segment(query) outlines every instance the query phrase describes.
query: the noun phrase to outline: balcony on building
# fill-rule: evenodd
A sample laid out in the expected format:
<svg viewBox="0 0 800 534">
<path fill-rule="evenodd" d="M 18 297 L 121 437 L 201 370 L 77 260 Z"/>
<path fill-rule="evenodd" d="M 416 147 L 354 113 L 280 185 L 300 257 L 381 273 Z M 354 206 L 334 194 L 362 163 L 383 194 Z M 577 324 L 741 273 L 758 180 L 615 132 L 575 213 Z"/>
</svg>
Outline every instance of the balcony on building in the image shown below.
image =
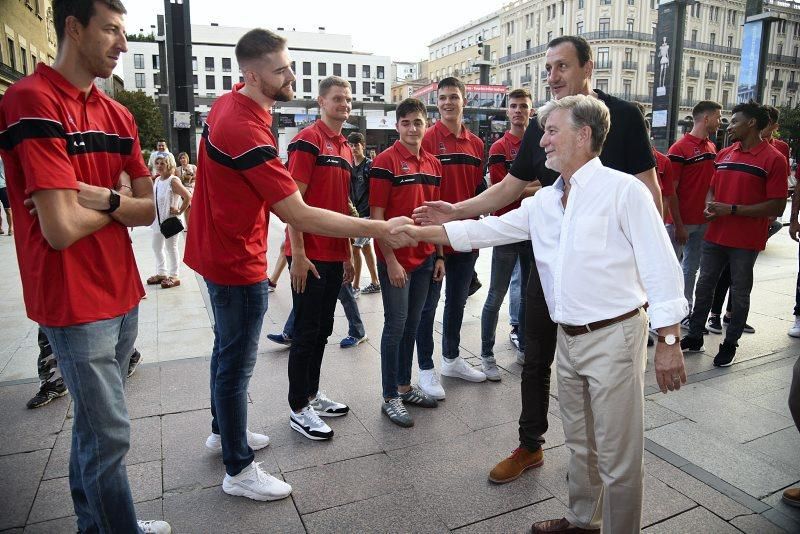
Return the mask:
<svg viewBox="0 0 800 534">
<path fill-rule="evenodd" d="M 787 83 L 787 90 L 789 91 L 796 92 L 798 88 L 798 82 L 794 81 L 791 81 Z"/>
<path fill-rule="evenodd" d="M 528 74 L 526 75 L 521 76 L 520 81 L 521 85 L 530 84 L 532 80 L 532 75 Z"/>
<path fill-rule="evenodd" d="M 647 72 L 652 74 L 653 73 L 655 72 L 656 63 L 648 63 L 647 66 Z"/>
<path fill-rule="evenodd" d="M 706 70 L 705 75 L 706 80 L 710 80 L 717 81 L 719 77 L 719 73 L 715 71 L 707 71 Z"/>
<path fill-rule="evenodd" d="M 608 60 L 604 60 L 606 61 L 597 61 L 594 65 L 594 70 L 610 70 L 612 67 L 612 61 Z"/>
<path fill-rule="evenodd" d="M 686 72 L 687 77 L 694 78 L 699 78 L 700 76 L 700 72 L 698 69 L 688 68 Z"/>
<path fill-rule="evenodd" d="M 506 79 L 502 81 L 502 85 L 504 85 L 508 87 L 512 87 L 513 85 L 511 80 L 510 79 Z"/>
<path fill-rule="evenodd" d="M 0 78 L 7 80 L 12 83 L 17 81 L 23 78 L 25 74 L 21 72 L 2 62 L 0 62 Z"/>
<path fill-rule="evenodd" d="M 736 76 L 733 74 L 728 73 L 730 74 L 723 74 L 722 79 L 723 82 L 728 83 L 734 83 L 736 80 Z"/>
<path fill-rule="evenodd" d="M 632 61 L 623 61 L 622 66 L 623 70 L 638 70 L 638 62 Z"/>
<path fill-rule="evenodd" d="M 773 80 L 770 85 L 772 89 L 779 90 L 783 88 L 784 82 L 781 80 Z"/>
</svg>

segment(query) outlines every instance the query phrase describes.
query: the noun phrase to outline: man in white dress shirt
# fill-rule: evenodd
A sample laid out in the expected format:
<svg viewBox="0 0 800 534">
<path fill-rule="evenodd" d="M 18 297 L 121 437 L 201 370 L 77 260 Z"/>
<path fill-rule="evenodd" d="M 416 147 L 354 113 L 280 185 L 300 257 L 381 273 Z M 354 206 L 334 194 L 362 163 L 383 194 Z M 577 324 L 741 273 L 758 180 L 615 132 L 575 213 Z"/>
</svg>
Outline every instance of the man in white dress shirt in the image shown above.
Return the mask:
<svg viewBox="0 0 800 534">
<path fill-rule="evenodd" d="M 686 380 L 683 358 L 678 342 L 679 322 L 689 310 L 683 294 L 683 276 L 662 222 L 646 187 L 636 177 L 604 167 L 598 157 L 610 125 L 609 110 L 602 101 L 581 94 L 551 101 L 539 110 L 539 120 L 545 132 L 540 142 L 546 153 L 548 167 L 562 174 L 554 185 L 523 201 L 521 207 L 500 217 L 450 222 L 440 226 L 402 228 L 416 239 L 450 245 L 456 250 L 471 250 L 531 239 L 550 315 L 558 327 L 557 359 L 559 402 L 568 449 L 571 453 L 569 468 L 569 510 L 565 518 L 534 523 L 532 532 L 598 532 L 601 524 L 604 532 L 619 534 L 639 532 L 641 518 L 644 429 L 644 378 L 648 317 L 642 307 L 649 302 L 649 320 L 660 336 L 654 359 L 657 381 L 662 392 L 677 390 Z"/>
</svg>

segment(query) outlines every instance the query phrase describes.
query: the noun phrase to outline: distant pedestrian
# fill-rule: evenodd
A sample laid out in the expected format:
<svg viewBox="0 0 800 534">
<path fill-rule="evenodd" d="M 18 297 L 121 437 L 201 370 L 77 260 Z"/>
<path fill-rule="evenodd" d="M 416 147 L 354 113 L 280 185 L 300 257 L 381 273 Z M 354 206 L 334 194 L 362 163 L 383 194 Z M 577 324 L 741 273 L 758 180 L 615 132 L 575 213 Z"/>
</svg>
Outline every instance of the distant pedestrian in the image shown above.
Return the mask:
<svg viewBox="0 0 800 534">
<path fill-rule="evenodd" d="M 6 215 L 8 230 L 7 234 L 13 237 L 13 221 L 11 209 L 8 197 L 6 184 L 4 164 L 3 163 L 2 158 L 0 158 L 0 203 Z M 0 235 L 5 233 L 2 227 L 2 219 L 0 216 Z"/>
<path fill-rule="evenodd" d="M 370 218 L 369 196 L 370 188 L 370 170 L 373 162 L 371 158 L 365 157 L 365 142 L 363 134 L 354 131 L 348 137 L 348 143 L 353 153 L 354 163 L 350 187 L 350 200 L 357 211 L 359 217 Z M 380 292 L 381 288 L 376 269 L 376 262 L 370 238 L 360 237 L 354 239 L 352 243 L 353 253 L 354 277 L 352 285 L 355 299 L 362 293 L 367 294 Z M 360 284 L 361 271 L 364 262 L 370 275 L 370 284 L 361 291 Z"/>
<path fill-rule="evenodd" d="M 176 173 L 184 187 L 192 194 L 194 190 L 194 184 L 196 173 L 196 165 L 191 164 L 189 156 L 186 152 L 181 152 L 178 157 L 178 166 L 176 170 Z M 187 231 L 188 229 L 190 215 L 191 205 L 188 205 L 184 213 L 184 217 L 186 229 Z"/>
</svg>

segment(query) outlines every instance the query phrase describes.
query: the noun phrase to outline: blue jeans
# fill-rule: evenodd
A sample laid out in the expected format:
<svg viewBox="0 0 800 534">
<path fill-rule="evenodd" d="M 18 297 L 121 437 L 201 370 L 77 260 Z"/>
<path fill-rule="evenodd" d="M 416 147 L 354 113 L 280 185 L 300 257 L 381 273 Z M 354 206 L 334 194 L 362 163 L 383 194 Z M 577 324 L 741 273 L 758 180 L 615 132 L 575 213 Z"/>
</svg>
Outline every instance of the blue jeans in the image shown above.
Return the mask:
<svg viewBox="0 0 800 534">
<path fill-rule="evenodd" d="M 695 291 L 695 284 L 701 259 L 703 240 L 707 228 L 707 224 L 699 225 L 684 225 L 688 232 L 688 239 L 682 250 L 682 266 L 684 277 L 684 295 L 689 305 L 690 314 L 693 307 L 693 299 Z"/>
<path fill-rule="evenodd" d="M 338 298 L 344 310 L 348 323 L 348 336 L 360 339 L 365 336 L 365 330 L 354 295 L 352 285 L 348 283 L 342 285 L 338 295 Z M 294 334 L 294 328 L 295 316 L 293 307 L 288 317 L 282 332 L 291 338 Z"/>
<path fill-rule="evenodd" d="M 125 401 L 124 384 L 130 359 L 138 331 L 138 305 L 126 314 L 110 319 L 66 327 L 42 327 L 53 350 L 64 381 L 72 397 L 74 413 L 69 470 L 69 483 L 79 530 L 85 533 L 139 532 L 124 459 L 130 445 L 130 423 Z"/>
<path fill-rule="evenodd" d="M 432 255 L 413 271 L 407 273 L 408 279 L 404 287 L 400 288 L 391 285 L 387 267 L 384 262 L 378 261 L 378 274 L 381 285 L 385 321 L 381 341 L 381 364 L 383 397 L 387 399 L 398 396 L 398 386 L 406 386 L 411 384 L 411 371 L 416 334 L 422 313 L 431 284 L 434 266 L 434 258 Z"/>
<path fill-rule="evenodd" d="M 531 241 L 522 242 L 499 246 L 495 246 L 493 250 L 490 286 L 481 316 L 481 338 L 482 342 L 481 357 L 494 361 L 493 347 L 495 343 L 498 318 L 500 308 L 508 290 L 513 271 L 516 265 L 520 265 L 522 291 L 525 291 L 530 271 L 531 251 Z M 521 343 L 520 349 L 524 350 L 524 335 L 525 311 L 522 307 L 519 313 L 520 334 L 519 339 Z M 524 297 L 518 297 L 524 305 Z"/>
<path fill-rule="evenodd" d="M 460 330 L 462 325 L 464 309 L 478 254 L 476 251 L 465 253 L 452 253 L 447 255 L 445 261 L 446 276 L 445 303 L 443 319 L 442 350 L 443 357 L 447 359 L 455 359 L 459 356 Z M 442 283 L 432 282 L 422 314 L 417 333 L 417 350 L 420 370 L 428 370 L 434 368 L 432 356 L 434 348 L 433 335 L 433 325 L 440 296 Z"/>
<path fill-rule="evenodd" d="M 246 441 L 247 418 L 247 391 L 256 361 L 258 342 L 268 304 L 268 284 L 267 280 L 255 284 L 239 286 L 219 285 L 205 279 L 214 317 L 214 342 L 210 367 L 210 390 L 212 421 L 212 432 L 221 435 L 222 455 L 227 474 L 234 476 L 254 461 L 254 453 Z"/>
<path fill-rule="evenodd" d="M 520 325 L 519 315 L 522 297 L 521 287 L 520 266 L 519 261 L 517 260 L 511 277 L 509 289 L 510 295 L 508 309 L 510 321 L 509 325 L 516 326 Z"/>
<path fill-rule="evenodd" d="M 702 332 L 711 309 L 716 285 L 725 266 L 730 264 L 730 285 L 731 321 L 726 331 L 725 342 L 736 344 L 741 336 L 749 312 L 750 298 L 753 282 L 753 268 L 759 251 L 727 247 L 704 241 L 700 272 L 697 284 L 695 306 L 690 318 L 689 335 L 696 338 L 702 338 Z"/>
</svg>

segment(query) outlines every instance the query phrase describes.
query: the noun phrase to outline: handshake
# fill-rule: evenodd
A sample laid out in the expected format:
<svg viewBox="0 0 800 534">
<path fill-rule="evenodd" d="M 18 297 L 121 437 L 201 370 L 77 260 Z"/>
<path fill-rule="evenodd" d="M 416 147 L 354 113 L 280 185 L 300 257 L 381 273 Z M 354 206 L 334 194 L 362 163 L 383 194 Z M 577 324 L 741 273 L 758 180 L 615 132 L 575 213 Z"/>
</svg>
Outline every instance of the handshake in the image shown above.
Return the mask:
<svg viewBox="0 0 800 534">
<path fill-rule="evenodd" d="M 384 234 L 378 237 L 393 248 L 417 246 L 420 241 L 444 245 L 450 244 L 442 224 L 453 219 L 454 211 L 452 204 L 439 201 L 427 202 L 413 211 L 413 219 L 406 217 L 395 217 L 385 222 Z"/>
</svg>

